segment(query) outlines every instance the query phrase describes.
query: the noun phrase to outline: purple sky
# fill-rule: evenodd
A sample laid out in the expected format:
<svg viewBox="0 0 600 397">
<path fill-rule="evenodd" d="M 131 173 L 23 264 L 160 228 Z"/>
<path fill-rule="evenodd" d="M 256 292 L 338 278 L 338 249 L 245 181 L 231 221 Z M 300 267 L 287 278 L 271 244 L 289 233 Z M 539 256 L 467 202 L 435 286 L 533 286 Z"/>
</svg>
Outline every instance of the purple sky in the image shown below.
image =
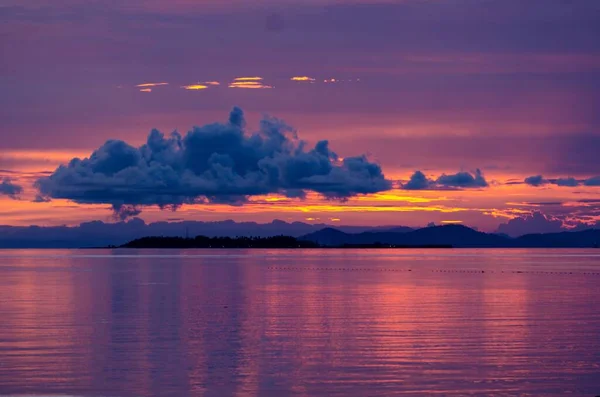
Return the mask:
<svg viewBox="0 0 600 397">
<path fill-rule="evenodd" d="M 195 204 L 180 208 L 183 217 L 269 221 L 274 218 L 293 220 L 340 218 L 342 223 L 423 225 L 431 221 L 460 221 L 489 230 L 535 210 L 569 225 L 598 222 L 600 188 L 583 182 L 600 174 L 600 3 L 595 0 L 530 0 L 266 1 L 176 1 L 4 0 L 0 6 L 0 113 L 1 127 L 0 176 L 23 188 L 17 200 L 7 194 L 0 195 L 0 212 L 5 224 L 70 224 L 109 217 L 111 202 L 83 203 L 67 198 L 35 203 L 35 180 L 76 156 L 87 157 L 108 139 L 120 139 L 136 147 L 144 143 L 150 130 L 189 132 L 192 126 L 225 121 L 233 106 L 244 108 L 250 133 L 256 130 L 263 113 L 286 120 L 310 146 L 325 138 L 340 157 L 367 155 L 395 185 L 387 194 L 411 201 L 366 195 L 340 203 L 358 210 L 317 207 L 323 200 L 309 195 L 306 199 L 267 206 L 246 206 L 240 211 L 222 206 Z M 432 178 L 461 171 L 473 173 L 480 168 L 490 185 L 484 188 L 441 191 L 408 191 L 398 188 L 418 169 Z M 524 185 L 524 179 L 537 174 L 548 180 L 573 177 L 579 186 L 559 186 L 552 182 L 538 186 Z M 228 87 L 237 77 L 261 77 L 260 84 L 273 88 L 254 90 Z M 465 209 L 454 213 L 422 208 L 436 201 L 425 202 L 414 209 L 417 199 L 444 200 L 443 208 Z M 171 217 L 171 212 L 147 207 L 143 214 L 150 220 Z M 184 90 L 182 86 L 217 81 L 203 90 Z M 290 80 L 294 75 L 315 78 L 314 83 Z M 407 208 L 380 211 L 391 202 Z M 140 84 L 168 82 L 167 86 L 135 87 Z M 305 206 L 309 211 L 289 209 Z"/>
</svg>

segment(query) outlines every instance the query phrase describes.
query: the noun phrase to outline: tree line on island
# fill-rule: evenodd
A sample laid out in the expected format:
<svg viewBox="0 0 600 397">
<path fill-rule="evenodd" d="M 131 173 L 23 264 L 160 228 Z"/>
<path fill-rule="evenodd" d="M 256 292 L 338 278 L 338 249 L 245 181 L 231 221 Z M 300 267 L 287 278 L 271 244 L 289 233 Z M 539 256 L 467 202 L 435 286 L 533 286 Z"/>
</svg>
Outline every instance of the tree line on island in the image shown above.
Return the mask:
<svg viewBox="0 0 600 397">
<path fill-rule="evenodd" d="M 242 248 L 246 249 L 259 248 L 267 249 L 282 248 L 288 249 L 299 248 L 411 248 L 452 248 L 448 245 L 403 246 L 394 244 L 386 244 L 377 242 L 365 244 L 341 244 L 336 246 L 322 245 L 317 242 L 299 239 L 294 237 L 281 235 L 283 236 L 261 237 L 215 237 L 197 236 L 193 238 L 175 237 L 163 237 L 155 236 L 136 239 L 119 247 L 122 248 L 170 248 L 183 249 L 206 248 Z"/>
<path fill-rule="evenodd" d="M 592 229 L 584 231 L 526 235 L 514 238 L 504 235 L 482 232 L 460 225 L 432 226 L 415 230 L 404 228 L 397 228 L 385 231 L 369 231 L 358 233 L 348 233 L 332 228 L 327 228 L 298 237 L 287 236 L 255 237 L 213 237 L 199 236 L 191 238 L 175 237 L 146 237 L 134 240 L 121 246 L 123 248 L 597 248 L 600 240 L 600 230 Z"/>
</svg>

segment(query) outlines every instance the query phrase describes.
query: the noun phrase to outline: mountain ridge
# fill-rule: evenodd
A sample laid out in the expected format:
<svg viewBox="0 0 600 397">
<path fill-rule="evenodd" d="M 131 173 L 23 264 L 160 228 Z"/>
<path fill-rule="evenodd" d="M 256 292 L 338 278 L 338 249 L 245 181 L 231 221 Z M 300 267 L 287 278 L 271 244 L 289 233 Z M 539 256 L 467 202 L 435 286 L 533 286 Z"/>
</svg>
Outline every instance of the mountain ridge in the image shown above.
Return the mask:
<svg viewBox="0 0 600 397">
<path fill-rule="evenodd" d="M 442 226 L 432 226 L 405 232 L 365 232 L 353 234 L 344 232 L 330 227 L 299 237 L 299 239 L 327 246 L 340 246 L 346 244 L 373 244 L 378 243 L 413 246 L 428 245 L 450 245 L 456 248 L 549 248 L 553 247 L 562 248 L 589 248 L 596 247 L 600 241 L 600 229 L 590 229 L 582 231 L 541 234 L 530 234 L 514 238 L 498 234 L 481 232 L 463 225 L 444 225 Z"/>
</svg>

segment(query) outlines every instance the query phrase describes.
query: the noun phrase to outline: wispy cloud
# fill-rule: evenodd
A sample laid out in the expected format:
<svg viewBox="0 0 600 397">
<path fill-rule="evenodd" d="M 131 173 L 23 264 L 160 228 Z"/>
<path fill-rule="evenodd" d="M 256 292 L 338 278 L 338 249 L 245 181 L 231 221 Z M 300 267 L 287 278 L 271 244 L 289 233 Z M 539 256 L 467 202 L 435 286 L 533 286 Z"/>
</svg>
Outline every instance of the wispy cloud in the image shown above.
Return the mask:
<svg viewBox="0 0 600 397">
<path fill-rule="evenodd" d="M 208 81 L 203 84 L 216 86 L 220 85 L 220 82 L 216 81 Z"/>
<path fill-rule="evenodd" d="M 150 88 L 144 88 L 140 89 L 140 92 L 144 92 L 148 93 L 152 92 L 152 89 Z"/>
<path fill-rule="evenodd" d="M 239 77 L 234 79 L 234 81 L 227 86 L 230 88 L 234 88 L 255 89 L 269 89 L 274 87 L 264 84 L 261 77 Z"/>
<path fill-rule="evenodd" d="M 261 77 L 238 77 L 233 79 L 235 80 L 233 81 L 260 81 L 264 79 Z"/>
<path fill-rule="evenodd" d="M 291 78 L 292 81 L 305 82 L 313 82 L 317 79 L 311 77 L 305 76 L 296 76 Z"/>
<path fill-rule="evenodd" d="M 159 82 L 157 83 L 144 83 L 136 85 L 136 87 L 141 88 L 150 87 L 165 86 L 170 84 L 166 82 Z"/>
<path fill-rule="evenodd" d="M 208 85 L 204 84 L 193 84 L 191 85 L 185 85 L 180 88 L 182 88 L 186 90 L 203 90 L 208 88 Z"/>
</svg>

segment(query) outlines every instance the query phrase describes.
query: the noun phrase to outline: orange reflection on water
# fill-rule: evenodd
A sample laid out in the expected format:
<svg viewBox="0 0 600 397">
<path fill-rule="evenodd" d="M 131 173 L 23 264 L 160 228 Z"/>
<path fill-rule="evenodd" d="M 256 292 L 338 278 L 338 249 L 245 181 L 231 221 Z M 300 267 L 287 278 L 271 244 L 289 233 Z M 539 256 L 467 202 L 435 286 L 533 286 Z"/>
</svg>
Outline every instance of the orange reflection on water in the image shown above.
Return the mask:
<svg viewBox="0 0 600 397">
<path fill-rule="evenodd" d="M 351 396 L 403 394 L 488 395 L 518 391 L 535 395 L 560 395 L 573 390 L 593 391 L 598 384 L 589 376 L 597 370 L 599 313 L 591 303 L 598 299 L 597 280 L 580 272 L 600 271 L 600 260 L 592 251 L 564 257 L 566 249 L 539 256 L 545 251 L 507 250 L 305 250 L 115 251 L 84 250 L 80 251 L 8 251 L 1 254 L 0 267 L 0 349 L 4 355 L 0 373 L 0 389 L 10 394 L 35 393 L 82 395 L 161 395 L 312 396 L 342 394 Z M 569 267 L 571 276 L 554 276 L 552 272 Z M 574 364 L 565 370 L 564 362 Z"/>
</svg>

